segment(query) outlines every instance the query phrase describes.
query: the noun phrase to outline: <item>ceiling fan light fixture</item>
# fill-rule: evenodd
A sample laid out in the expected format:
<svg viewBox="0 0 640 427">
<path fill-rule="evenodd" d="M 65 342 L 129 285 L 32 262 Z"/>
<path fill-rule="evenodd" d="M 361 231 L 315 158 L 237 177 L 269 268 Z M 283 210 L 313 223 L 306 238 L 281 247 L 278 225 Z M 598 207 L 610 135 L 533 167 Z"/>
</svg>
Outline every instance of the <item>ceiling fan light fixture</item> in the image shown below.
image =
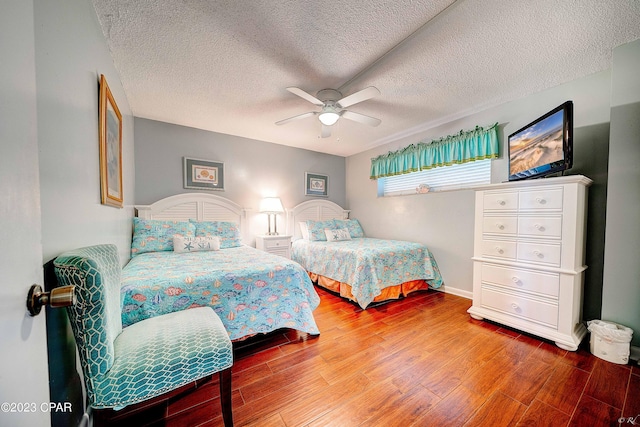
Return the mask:
<svg viewBox="0 0 640 427">
<path fill-rule="evenodd" d="M 322 124 L 327 125 L 325 126 L 330 126 L 336 123 L 340 117 L 340 116 L 333 107 L 329 106 L 325 106 L 321 112 L 318 117 Z"/>
<path fill-rule="evenodd" d="M 325 125 L 330 126 L 336 123 L 340 116 L 337 113 L 333 112 L 324 112 L 319 115 L 319 120 Z"/>
<path fill-rule="evenodd" d="M 345 119 L 351 120 L 372 126 L 378 126 L 382 120 L 344 109 L 352 105 L 369 99 L 380 94 L 379 90 L 372 86 L 366 88 L 345 97 L 338 90 L 332 89 L 319 90 L 316 97 L 298 88 L 294 87 L 287 88 L 288 91 L 308 101 L 317 106 L 321 107 L 320 111 L 309 112 L 301 114 L 276 122 L 275 125 L 281 125 L 291 121 L 317 115 L 322 125 L 322 139 L 330 136 L 330 127 L 336 123 L 343 115 Z"/>
</svg>

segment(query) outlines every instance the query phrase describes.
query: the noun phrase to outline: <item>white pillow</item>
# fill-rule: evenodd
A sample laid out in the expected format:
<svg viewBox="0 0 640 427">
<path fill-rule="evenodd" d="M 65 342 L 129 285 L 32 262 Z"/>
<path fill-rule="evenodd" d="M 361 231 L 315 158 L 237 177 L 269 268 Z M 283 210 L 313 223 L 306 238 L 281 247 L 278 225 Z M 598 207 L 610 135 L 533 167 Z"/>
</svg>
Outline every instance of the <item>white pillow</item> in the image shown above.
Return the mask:
<svg viewBox="0 0 640 427">
<path fill-rule="evenodd" d="M 342 228 L 340 229 L 325 229 L 325 234 L 328 242 L 338 241 L 351 240 L 351 237 L 348 228 Z"/>
<path fill-rule="evenodd" d="M 306 222 L 302 221 L 298 223 L 301 231 L 302 238 L 306 240 L 309 240 L 309 232 L 308 227 Z"/>
<path fill-rule="evenodd" d="M 210 251 L 215 251 L 220 250 L 220 238 L 217 236 L 210 236 L 188 237 L 174 236 L 173 239 L 174 252 L 181 253 L 187 252 Z"/>
</svg>

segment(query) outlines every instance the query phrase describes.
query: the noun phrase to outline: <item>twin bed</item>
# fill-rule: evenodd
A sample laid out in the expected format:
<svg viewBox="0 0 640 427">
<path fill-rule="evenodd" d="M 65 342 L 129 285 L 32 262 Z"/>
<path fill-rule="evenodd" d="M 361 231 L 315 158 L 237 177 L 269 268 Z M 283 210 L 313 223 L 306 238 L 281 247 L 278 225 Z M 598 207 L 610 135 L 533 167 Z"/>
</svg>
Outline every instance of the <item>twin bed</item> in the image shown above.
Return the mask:
<svg viewBox="0 0 640 427">
<path fill-rule="evenodd" d="M 122 271 L 123 327 L 147 318 L 193 307 L 211 306 L 223 322 L 232 340 L 241 340 L 254 335 L 288 327 L 313 335 L 320 334 L 312 313 L 320 301 L 311 281 L 336 292 L 365 308 L 372 302 L 398 298 L 415 290 L 440 287 L 442 280 L 433 256 L 425 246 L 414 243 L 365 238 L 358 221 L 347 219 L 348 211 L 327 200 L 315 200 L 302 203 L 289 212 L 287 223 L 288 233 L 293 235 L 292 260 L 255 249 L 242 243 L 250 240 L 245 210 L 233 202 L 218 195 L 193 193 L 168 197 L 148 206 L 137 206 L 132 247 L 132 258 Z"/>
</svg>

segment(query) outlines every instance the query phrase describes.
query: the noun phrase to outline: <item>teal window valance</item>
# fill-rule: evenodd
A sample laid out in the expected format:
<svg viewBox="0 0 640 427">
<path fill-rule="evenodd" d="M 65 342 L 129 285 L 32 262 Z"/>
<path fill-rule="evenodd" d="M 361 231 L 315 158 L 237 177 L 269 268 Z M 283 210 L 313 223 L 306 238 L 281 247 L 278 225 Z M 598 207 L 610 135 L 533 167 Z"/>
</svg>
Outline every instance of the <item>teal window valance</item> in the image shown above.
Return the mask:
<svg viewBox="0 0 640 427">
<path fill-rule="evenodd" d="M 472 131 L 462 131 L 458 134 L 442 138 L 429 142 L 422 142 L 410 145 L 402 149 L 372 158 L 370 178 L 372 179 L 409 173 L 441 166 L 465 163 L 477 160 L 497 158 L 499 154 L 499 146 L 497 134 L 497 123 L 487 129 L 478 126 Z"/>
</svg>

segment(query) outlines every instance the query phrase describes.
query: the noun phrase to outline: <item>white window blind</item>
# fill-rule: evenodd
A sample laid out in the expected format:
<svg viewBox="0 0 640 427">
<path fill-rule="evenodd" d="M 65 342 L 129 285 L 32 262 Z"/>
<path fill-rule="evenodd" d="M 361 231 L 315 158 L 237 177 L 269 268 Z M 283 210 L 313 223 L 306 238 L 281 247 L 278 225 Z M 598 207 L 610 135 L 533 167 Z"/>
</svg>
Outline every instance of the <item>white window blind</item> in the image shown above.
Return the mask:
<svg viewBox="0 0 640 427">
<path fill-rule="evenodd" d="M 416 188 L 421 184 L 426 184 L 429 188 L 430 192 L 460 189 L 471 187 L 475 185 L 488 184 L 491 182 L 491 159 L 486 159 L 460 164 L 455 164 L 448 166 L 438 167 L 422 171 L 387 177 L 378 179 L 378 196 L 389 196 L 411 194 L 417 194 Z"/>
</svg>

